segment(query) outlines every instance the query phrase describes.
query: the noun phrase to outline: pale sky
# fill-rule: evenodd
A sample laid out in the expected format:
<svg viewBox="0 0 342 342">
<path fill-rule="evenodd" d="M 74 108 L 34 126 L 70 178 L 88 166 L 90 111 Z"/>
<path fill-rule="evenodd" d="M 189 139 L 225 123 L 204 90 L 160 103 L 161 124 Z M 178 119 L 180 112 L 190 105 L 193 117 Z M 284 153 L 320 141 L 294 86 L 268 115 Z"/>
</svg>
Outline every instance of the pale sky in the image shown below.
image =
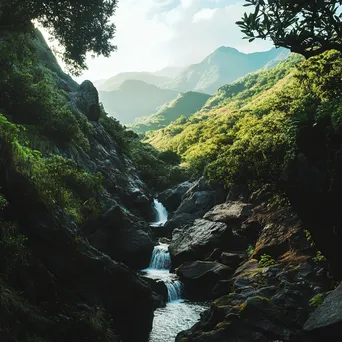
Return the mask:
<svg viewBox="0 0 342 342">
<path fill-rule="evenodd" d="M 93 59 L 89 57 L 87 61 L 89 70 L 85 71 L 81 77 L 76 78 L 77 82 L 88 78 L 92 81 L 109 78 L 120 72 L 133 71 L 156 71 L 167 66 L 183 66 L 199 62 L 221 45 L 233 47 L 243 52 L 252 52 L 266 50 L 272 47 L 271 43 L 259 40 L 252 43 L 242 39 L 243 35 L 235 23 L 248 8 L 242 6 L 244 0 L 120 0 L 113 21 L 115 22 L 117 31 L 113 42 L 118 46 L 118 50 L 109 58 L 100 57 Z"/>
</svg>

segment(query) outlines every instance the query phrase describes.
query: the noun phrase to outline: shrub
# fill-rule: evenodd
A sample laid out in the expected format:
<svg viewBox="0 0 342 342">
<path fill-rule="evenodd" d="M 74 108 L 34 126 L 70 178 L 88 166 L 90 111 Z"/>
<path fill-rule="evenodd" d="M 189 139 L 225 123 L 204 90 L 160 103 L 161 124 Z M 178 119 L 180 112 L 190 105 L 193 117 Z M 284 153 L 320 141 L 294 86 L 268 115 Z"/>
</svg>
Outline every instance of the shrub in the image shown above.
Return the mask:
<svg viewBox="0 0 342 342">
<path fill-rule="evenodd" d="M 261 256 L 259 261 L 259 265 L 262 267 L 269 267 L 277 263 L 275 261 L 270 255 L 264 254 L 262 255 Z"/>
</svg>

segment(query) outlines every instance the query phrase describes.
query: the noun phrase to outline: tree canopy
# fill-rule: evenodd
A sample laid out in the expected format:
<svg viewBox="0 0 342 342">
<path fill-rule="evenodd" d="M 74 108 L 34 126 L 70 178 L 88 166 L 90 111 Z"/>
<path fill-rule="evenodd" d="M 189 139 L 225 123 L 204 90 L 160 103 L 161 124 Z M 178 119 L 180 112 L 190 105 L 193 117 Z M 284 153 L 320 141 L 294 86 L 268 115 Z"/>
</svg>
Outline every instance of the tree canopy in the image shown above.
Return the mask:
<svg viewBox="0 0 342 342">
<path fill-rule="evenodd" d="M 265 39 L 270 38 L 277 47 L 285 47 L 308 58 L 330 49 L 335 49 L 342 52 L 342 0 L 246 0 L 245 6 L 254 6 L 254 10 L 250 14 L 245 13 L 243 19 L 237 23 L 248 40 L 252 41 L 257 38 Z"/>
<path fill-rule="evenodd" d="M 109 56 L 116 48 L 111 41 L 115 33 L 115 26 L 110 19 L 114 14 L 116 7 L 117 0 L 5 0 L 1 0 L 0 5 L 0 33 L 8 30 L 22 31 L 32 28 L 32 21 L 37 21 L 64 47 L 63 58 L 65 62 L 70 68 L 72 72 L 76 73 L 83 69 L 86 69 L 86 53 L 90 52 L 95 55 L 100 55 Z"/>
</svg>

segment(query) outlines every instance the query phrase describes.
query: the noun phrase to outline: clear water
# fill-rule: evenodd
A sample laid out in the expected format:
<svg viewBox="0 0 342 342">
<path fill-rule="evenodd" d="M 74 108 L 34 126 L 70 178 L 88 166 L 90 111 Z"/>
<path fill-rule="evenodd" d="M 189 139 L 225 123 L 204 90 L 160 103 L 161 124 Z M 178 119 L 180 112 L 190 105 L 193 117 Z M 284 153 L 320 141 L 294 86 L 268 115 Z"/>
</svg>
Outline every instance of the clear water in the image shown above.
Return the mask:
<svg viewBox="0 0 342 342">
<path fill-rule="evenodd" d="M 153 327 L 150 335 L 149 342 L 172 342 L 180 331 L 191 328 L 200 318 L 200 313 L 204 311 L 208 306 L 206 303 L 197 303 L 183 300 L 182 297 L 183 284 L 180 282 L 175 274 L 169 272 L 171 262 L 167 244 L 158 244 L 154 249 L 149 268 L 141 271 L 144 276 L 157 280 L 160 280 L 164 282 L 168 290 L 168 302 L 165 308 L 156 309 L 153 323 Z"/>
<path fill-rule="evenodd" d="M 156 214 L 156 218 L 154 222 L 153 222 L 149 224 L 154 227 L 158 227 L 163 226 L 166 222 L 168 218 L 168 214 L 166 208 L 162 205 L 164 204 L 160 203 L 157 199 L 154 199 L 154 209 Z"/>
<path fill-rule="evenodd" d="M 153 323 L 153 327 L 150 335 L 149 342 L 172 342 L 180 331 L 189 329 L 199 320 L 201 312 L 202 312 L 208 308 L 208 304 L 179 300 L 168 303 L 165 308 L 160 308 L 155 311 L 155 315 Z"/>
</svg>

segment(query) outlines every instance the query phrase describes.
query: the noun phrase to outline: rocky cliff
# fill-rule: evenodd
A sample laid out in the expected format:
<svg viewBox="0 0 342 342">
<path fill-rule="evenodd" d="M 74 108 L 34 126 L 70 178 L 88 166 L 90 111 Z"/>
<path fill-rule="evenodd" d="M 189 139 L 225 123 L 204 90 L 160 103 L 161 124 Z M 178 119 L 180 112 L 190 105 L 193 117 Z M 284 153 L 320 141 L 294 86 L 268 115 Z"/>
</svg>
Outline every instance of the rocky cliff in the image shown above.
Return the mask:
<svg viewBox="0 0 342 342">
<path fill-rule="evenodd" d="M 141 269 L 148 266 L 153 246 L 150 229 L 146 222 L 152 214 L 152 194 L 144 182 L 140 179 L 139 172 L 125 152 L 124 129 L 114 120 L 107 117 L 100 105 L 97 91 L 90 81 L 86 81 L 79 85 L 62 72 L 40 34 L 36 32 L 19 35 L 18 44 L 13 44 L 13 33 L 5 33 L 0 38 L 1 51 L 7 51 L 0 59 L 0 64 L 7 66 L 0 71 L 0 209 L 0 253 L 3 263 L 0 269 L 0 308 L 1 314 L 0 337 L 1 341 L 146 341 L 152 325 L 153 311 L 156 305 L 150 285 L 130 269 Z"/>
</svg>

